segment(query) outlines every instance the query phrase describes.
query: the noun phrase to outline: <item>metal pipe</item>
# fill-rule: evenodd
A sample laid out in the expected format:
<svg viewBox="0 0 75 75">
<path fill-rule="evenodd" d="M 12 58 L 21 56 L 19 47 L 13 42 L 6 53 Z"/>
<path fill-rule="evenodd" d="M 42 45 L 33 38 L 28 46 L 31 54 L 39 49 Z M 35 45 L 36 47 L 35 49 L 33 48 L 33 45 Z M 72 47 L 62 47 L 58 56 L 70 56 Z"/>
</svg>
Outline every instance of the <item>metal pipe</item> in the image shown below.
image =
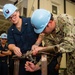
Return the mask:
<svg viewBox="0 0 75 75">
<path fill-rule="evenodd" d="M 64 0 L 64 12 L 66 15 L 66 0 Z"/>
<path fill-rule="evenodd" d="M 18 0 L 16 0 L 14 3 L 15 6 L 18 2 Z"/>
<path fill-rule="evenodd" d="M 38 0 L 38 10 L 40 7 L 40 0 Z"/>
</svg>

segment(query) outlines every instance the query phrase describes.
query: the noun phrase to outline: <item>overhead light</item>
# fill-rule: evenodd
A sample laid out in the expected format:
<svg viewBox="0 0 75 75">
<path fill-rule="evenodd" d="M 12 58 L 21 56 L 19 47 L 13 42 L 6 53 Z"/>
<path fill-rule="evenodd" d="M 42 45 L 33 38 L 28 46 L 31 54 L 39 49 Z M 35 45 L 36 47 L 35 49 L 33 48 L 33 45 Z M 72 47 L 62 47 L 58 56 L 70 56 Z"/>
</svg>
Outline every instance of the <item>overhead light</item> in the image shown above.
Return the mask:
<svg viewBox="0 0 75 75">
<path fill-rule="evenodd" d="M 3 9 L 0 9 L 0 12 L 3 12 Z"/>
</svg>

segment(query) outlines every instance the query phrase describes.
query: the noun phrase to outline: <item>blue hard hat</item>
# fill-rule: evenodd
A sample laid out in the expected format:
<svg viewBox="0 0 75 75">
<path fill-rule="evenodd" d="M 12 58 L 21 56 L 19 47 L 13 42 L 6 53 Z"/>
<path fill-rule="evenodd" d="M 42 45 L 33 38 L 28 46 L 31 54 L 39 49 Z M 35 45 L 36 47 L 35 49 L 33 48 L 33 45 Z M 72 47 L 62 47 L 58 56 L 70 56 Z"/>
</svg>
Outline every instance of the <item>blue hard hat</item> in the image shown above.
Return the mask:
<svg viewBox="0 0 75 75">
<path fill-rule="evenodd" d="M 7 34 L 6 33 L 2 33 L 1 36 L 1 38 L 7 39 Z"/>
<path fill-rule="evenodd" d="M 6 19 L 10 17 L 17 9 L 17 7 L 12 4 L 5 4 L 3 7 L 3 14 Z"/>
<path fill-rule="evenodd" d="M 51 13 L 48 11 L 44 9 L 38 9 L 34 11 L 31 17 L 31 22 L 34 27 L 34 31 L 37 33 L 41 33 L 45 28 L 49 22 L 51 18 Z"/>
</svg>

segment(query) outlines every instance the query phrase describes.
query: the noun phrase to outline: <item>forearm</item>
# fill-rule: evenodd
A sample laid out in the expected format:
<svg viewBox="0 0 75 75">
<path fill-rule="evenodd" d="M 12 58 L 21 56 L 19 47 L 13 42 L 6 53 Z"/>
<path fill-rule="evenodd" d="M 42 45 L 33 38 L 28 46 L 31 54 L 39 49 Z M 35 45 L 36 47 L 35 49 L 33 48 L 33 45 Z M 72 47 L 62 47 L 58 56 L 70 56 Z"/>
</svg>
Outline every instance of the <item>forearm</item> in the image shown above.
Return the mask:
<svg viewBox="0 0 75 75">
<path fill-rule="evenodd" d="M 3 57 L 7 55 L 5 55 L 0 53 L 0 57 Z"/>
<path fill-rule="evenodd" d="M 60 55 L 57 59 L 58 64 L 60 65 L 62 58 Z"/>
<path fill-rule="evenodd" d="M 2 51 L 2 54 L 7 55 L 5 56 L 10 55 L 13 53 L 9 50 L 5 51 Z"/>
<path fill-rule="evenodd" d="M 9 50 L 10 50 L 16 55 L 19 57 L 23 56 L 22 55 L 22 53 L 19 47 L 18 47 L 13 44 L 9 44 L 11 45 L 8 45 Z"/>
<path fill-rule="evenodd" d="M 44 33 L 40 33 L 42 34 L 39 34 L 39 36 L 35 44 L 36 45 L 38 45 L 38 47 L 41 43 L 43 39 L 45 34 Z"/>
<path fill-rule="evenodd" d="M 42 40 L 41 38 L 38 38 L 34 45 L 40 46 L 39 45 L 41 44 Z"/>
<path fill-rule="evenodd" d="M 17 47 L 13 44 L 9 44 L 8 46 L 9 50 L 14 51 L 14 47 Z"/>
</svg>

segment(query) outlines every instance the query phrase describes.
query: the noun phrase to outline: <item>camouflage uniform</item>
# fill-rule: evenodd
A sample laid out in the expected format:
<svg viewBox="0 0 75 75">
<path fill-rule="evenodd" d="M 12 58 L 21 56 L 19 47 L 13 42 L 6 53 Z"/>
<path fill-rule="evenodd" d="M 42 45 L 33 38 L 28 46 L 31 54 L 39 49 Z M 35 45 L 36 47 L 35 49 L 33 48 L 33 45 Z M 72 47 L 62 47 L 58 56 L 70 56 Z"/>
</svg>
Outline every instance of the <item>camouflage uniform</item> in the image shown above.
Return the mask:
<svg viewBox="0 0 75 75">
<path fill-rule="evenodd" d="M 74 46 L 74 42 L 73 37 L 74 39 L 74 33 L 73 35 L 74 30 L 73 17 L 69 16 L 71 15 L 63 14 L 58 15 L 60 16 L 54 17 L 54 18 L 56 22 L 56 26 L 55 30 L 51 33 L 49 34 L 45 34 L 44 39 L 43 37 L 44 46 L 51 46 L 58 45 L 60 47 L 59 51 L 64 52 L 68 53 L 67 54 L 67 71 L 68 75 L 74 75 L 75 74 L 75 70 L 74 72 L 75 69 L 75 67 L 74 64 L 75 66 L 75 62 L 73 61 L 75 61 L 73 57 L 72 59 L 73 55 L 75 58 L 75 54 L 73 53 L 75 53 L 74 48 L 75 50 Z M 56 57 L 57 55 L 58 57 L 57 56 L 57 61 L 59 65 L 60 63 L 60 59 L 61 55 L 60 55 L 58 56 L 58 55 L 57 53 Z M 50 58 L 49 60 L 51 63 L 51 61 L 53 57 L 52 56 L 48 57 Z M 56 74 L 50 74 L 53 75 L 58 75 Z M 40 61 L 39 63 L 41 64 Z M 74 69 L 73 67 L 74 66 Z"/>
<path fill-rule="evenodd" d="M 73 53 L 74 49 L 74 43 L 73 38 L 74 36 L 72 32 L 73 32 L 73 18 L 70 16 L 65 14 L 61 14 L 55 18 L 56 24 L 56 28 L 55 29 L 52 33 L 48 34 L 45 35 L 43 40 L 44 44 L 44 46 L 51 46 L 58 45 L 60 47 L 59 51 L 63 52 L 67 52 L 68 54 L 69 55 L 71 53 Z M 73 71 L 71 73 L 68 71 L 73 70 L 75 70 L 75 67 L 74 65 L 74 69 L 73 66 L 72 66 L 71 65 L 73 64 L 75 65 L 75 64 L 73 57 L 72 59 L 72 55 L 70 56 L 68 56 L 68 61 L 67 59 L 68 63 L 67 64 L 68 69 L 67 67 L 67 72 L 71 74 L 67 74 L 70 75 L 74 75 L 72 73 Z M 57 58 L 58 64 L 60 60 L 59 58 L 62 56 L 60 54 Z M 48 57 L 51 58 L 48 60 L 51 60 L 52 57 Z M 70 66 L 73 68 L 71 69 L 70 70 Z M 74 73 L 75 75 L 75 72 Z"/>
<path fill-rule="evenodd" d="M 65 14 L 61 14 L 57 17 L 56 24 L 56 34 L 55 38 L 57 41 L 57 43 L 60 47 L 60 51 L 65 52 L 72 52 L 74 50 L 74 46 L 73 35 L 72 31 L 73 27 L 73 18 L 69 15 Z"/>
<path fill-rule="evenodd" d="M 75 75 L 75 50 L 69 53 L 67 53 L 67 73 L 68 75 Z M 74 45 L 75 45 L 75 24 L 72 24 L 73 41 L 74 41 Z M 71 20 L 71 24 L 72 22 L 75 22 Z M 73 17 L 72 18 L 73 19 Z M 75 47 L 75 46 L 74 46 Z"/>
</svg>

